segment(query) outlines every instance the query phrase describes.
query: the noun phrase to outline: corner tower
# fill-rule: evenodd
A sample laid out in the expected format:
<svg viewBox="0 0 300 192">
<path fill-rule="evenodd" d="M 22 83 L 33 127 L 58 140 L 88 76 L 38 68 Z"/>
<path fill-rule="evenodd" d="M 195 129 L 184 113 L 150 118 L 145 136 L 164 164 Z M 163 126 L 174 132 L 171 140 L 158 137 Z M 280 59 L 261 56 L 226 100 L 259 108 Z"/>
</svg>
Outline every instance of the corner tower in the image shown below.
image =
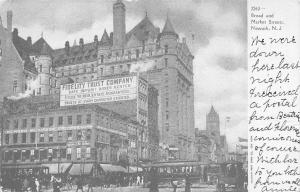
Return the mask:
<svg viewBox="0 0 300 192">
<path fill-rule="evenodd" d="M 46 43 L 44 43 L 39 56 L 37 57 L 36 62 L 36 66 L 38 73 L 38 83 L 39 85 L 35 91 L 37 95 L 46 95 L 51 94 L 52 77 L 51 73 L 52 63 L 52 59 L 49 51 L 47 48 L 47 47 Z"/>
<path fill-rule="evenodd" d="M 113 6 L 113 47 L 117 49 L 121 49 L 124 47 L 126 39 L 126 28 L 125 19 L 126 9 L 124 3 L 123 4 L 122 0 L 117 0 L 117 1 Z"/>
<path fill-rule="evenodd" d="M 215 110 L 213 106 L 212 105 L 210 111 L 206 116 L 206 130 L 208 131 L 209 137 L 210 137 L 215 140 L 217 144 L 220 144 L 220 124 L 219 115 Z"/>
</svg>

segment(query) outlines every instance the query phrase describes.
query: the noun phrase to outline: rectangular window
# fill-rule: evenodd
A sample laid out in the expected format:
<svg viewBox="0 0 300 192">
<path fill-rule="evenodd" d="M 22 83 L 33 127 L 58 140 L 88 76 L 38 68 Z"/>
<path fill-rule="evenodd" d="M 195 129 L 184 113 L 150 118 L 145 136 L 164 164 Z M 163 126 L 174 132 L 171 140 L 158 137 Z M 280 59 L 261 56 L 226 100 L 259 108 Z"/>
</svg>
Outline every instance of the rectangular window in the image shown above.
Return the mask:
<svg viewBox="0 0 300 192">
<path fill-rule="evenodd" d="M 63 125 L 63 117 L 61 115 L 58 120 L 58 125 L 61 125 L 59 126 Z"/>
<path fill-rule="evenodd" d="M 87 117 L 86 122 L 87 124 L 91 124 L 91 114 L 87 114 L 87 115 L 86 119 Z"/>
<path fill-rule="evenodd" d="M 76 151 L 76 155 L 77 159 L 80 159 L 81 157 L 81 148 L 77 148 Z"/>
<path fill-rule="evenodd" d="M 71 148 L 67 148 L 67 160 L 71 160 L 72 149 Z"/>
<path fill-rule="evenodd" d="M 72 130 L 68 130 L 67 133 L 67 140 L 70 141 L 72 140 Z"/>
<path fill-rule="evenodd" d="M 90 140 L 91 138 L 91 130 L 89 128 L 86 133 L 86 140 Z"/>
<path fill-rule="evenodd" d="M 110 66 L 111 72 L 111 74 L 114 74 L 115 73 L 113 65 L 111 68 Z"/>
<path fill-rule="evenodd" d="M 72 116 L 68 116 L 67 120 L 68 118 L 68 125 L 72 125 Z"/>
<path fill-rule="evenodd" d="M 14 133 L 13 136 L 13 142 L 15 145 L 18 141 L 18 133 Z"/>
<path fill-rule="evenodd" d="M 77 125 L 82 123 L 82 115 L 77 115 L 77 122 L 76 120 L 77 124 Z"/>
<path fill-rule="evenodd" d="M 36 119 L 34 118 L 32 119 L 31 120 L 31 127 L 34 128 L 36 127 Z"/>
<path fill-rule="evenodd" d="M 23 119 L 22 122 L 22 128 L 26 128 L 27 126 L 27 119 Z"/>
<path fill-rule="evenodd" d="M 8 146 L 9 142 L 9 134 L 6 134 L 5 137 L 5 144 L 7 144 Z"/>
<path fill-rule="evenodd" d="M 14 129 L 18 129 L 18 120 L 14 120 Z"/>
<path fill-rule="evenodd" d="M 18 84 L 17 80 L 14 80 L 13 83 L 13 93 L 16 93 L 17 92 L 17 88 Z"/>
<path fill-rule="evenodd" d="M 131 64 L 127 64 L 128 71 L 132 70 L 131 69 Z"/>
<path fill-rule="evenodd" d="M 45 125 L 45 118 L 40 118 L 40 127 L 42 127 L 42 129 Z"/>
<path fill-rule="evenodd" d="M 39 71 L 42 72 L 42 65 L 39 66 Z"/>
<path fill-rule="evenodd" d="M 138 48 L 136 51 L 136 58 L 139 58 L 139 54 L 140 52 Z"/>
<path fill-rule="evenodd" d="M 165 45 L 164 50 L 165 54 L 168 54 L 168 45 Z"/>
<path fill-rule="evenodd" d="M 81 130 L 77 130 L 77 139 L 78 141 L 82 140 L 82 131 Z"/>
<path fill-rule="evenodd" d="M 54 120 L 54 118 L 53 117 L 49 117 L 49 127 L 53 126 Z"/>
<path fill-rule="evenodd" d="M 91 150 L 89 146 L 87 149 L 86 147 L 86 157 L 88 160 L 91 156 Z"/>
<path fill-rule="evenodd" d="M 39 138 L 39 142 L 44 142 L 44 133 L 40 133 Z"/>
<path fill-rule="evenodd" d="M 30 141 L 31 143 L 35 143 L 36 141 L 36 133 L 32 132 L 31 134 L 30 132 Z"/>
<path fill-rule="evenodd" d="M 166 58 L 164 59 L 165 63 L 165 68 L 169 67 L 168 66 L 168 58 Z"/>
<path fill-rule="evenodd" d="M 102 55 L 100 56 L 101 64 L 104 63 L 104 55 Z"/>
<path fill-rule="evenodd" d="M 49 137 L 48 135 L 49 141 L 49 142 L 53 142 L 53 133 L 51 132 L 49 132 Z"/>
<path fill-rule="evenodd" d="M 58 141 L 62 141 L 63 133 L 62 131 L 58 131 Z"/>
<path fill-rule="evenodd" d="M 128 51 L 128 59 L 131 59 L 131 51 Z"/>
<path fill-rule="evenodd" d="M 100 68 L 100 75 L 103 76 L 103 68 Z"/>
<path fill-rule="evenodd" d="M 26 133 L 22 133 L 22 143 L 26 143 Z"/>
</svg>

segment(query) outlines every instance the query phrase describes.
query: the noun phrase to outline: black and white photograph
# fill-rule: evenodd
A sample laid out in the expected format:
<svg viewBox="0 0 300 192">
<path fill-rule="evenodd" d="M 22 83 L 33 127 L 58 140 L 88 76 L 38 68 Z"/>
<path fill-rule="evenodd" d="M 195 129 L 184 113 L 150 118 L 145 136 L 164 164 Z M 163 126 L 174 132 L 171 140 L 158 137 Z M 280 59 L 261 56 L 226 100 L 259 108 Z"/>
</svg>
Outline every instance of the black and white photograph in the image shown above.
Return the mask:
<svg viewBox="0 0 300 192">
<path fill-rule="evenodd" d="M 1 131 L 0 160 L 0 191 L 23 192 L 60 192 L 64 191 L 81 192 L 97 191 L 102 192 L 221 192 L 229 191 L 248 192 L 248 117 L 247 22 L 247 0 L 0 0 L 0 127 Z"/>
</svg>

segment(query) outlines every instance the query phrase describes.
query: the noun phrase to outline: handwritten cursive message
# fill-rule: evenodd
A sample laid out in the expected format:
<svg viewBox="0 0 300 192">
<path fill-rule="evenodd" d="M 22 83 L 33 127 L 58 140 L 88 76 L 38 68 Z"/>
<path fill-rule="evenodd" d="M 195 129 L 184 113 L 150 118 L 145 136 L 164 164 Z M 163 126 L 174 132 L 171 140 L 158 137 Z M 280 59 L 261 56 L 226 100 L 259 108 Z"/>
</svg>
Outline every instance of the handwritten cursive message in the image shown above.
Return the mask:
<svg viewBox="0 0 300 192">
<path fill-rule="evenodd" d="M 250 0 L 248 8 L 248 66 L 249 74 L 248 84 L 249 86 L 248 91 L 249 101 L 248 105 L 249 117 L 248 122 L 250 146 L 249 155 L 249 191 L 262 192 L 287 192 L 300 191 L 300 107 L 299 103 L 300 99 L 300 68 L 299 57 L 300 53 L 299 44 L 300 40 L 299 19 L 299 1 L 293 0 L 286 1 L 282 0 Z"/>
</svg>

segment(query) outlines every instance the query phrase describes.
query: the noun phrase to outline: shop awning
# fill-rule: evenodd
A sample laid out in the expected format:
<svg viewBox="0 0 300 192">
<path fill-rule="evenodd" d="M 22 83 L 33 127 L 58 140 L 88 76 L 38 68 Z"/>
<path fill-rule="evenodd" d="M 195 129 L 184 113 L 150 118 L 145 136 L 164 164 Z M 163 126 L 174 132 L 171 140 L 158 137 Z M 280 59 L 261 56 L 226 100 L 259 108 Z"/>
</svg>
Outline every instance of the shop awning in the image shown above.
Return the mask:
<svg viewBox="0 0 300 192">
<path fill-rule="evenodd" d="M 16 165 L 2 165 L 2 168 L 13 169 L 25 169 L 40 168 L 46 168 L 48 167 L 38 164 L 27 164 L 21 165 L 23 164 L 20 164 Z"/>
<path fill-rule="evenodd" d="M 131 166 L 129 168 L 129 173 L 143 172 L 143 169 L 141 167 L 137 167 Z"/>
<path fill-rule="evenodd" d="M 93 167 L 93 164 L 92 163 L 88 163 L 86 164 L 73 164 L 69 172 L 69 174 L 74 176 L 75 175 L 88 175 L 90 174 Z"/>
<path fill-rule="evenodd" d="M 127 171 L 126 169 L 121 166 L 108 164 L 100 164 L 100 166 L 103 170 L 105 172 L 121 172 L 126 173 Z"/>
<path fill-rule="evenodd" d="M 42 165 L 49 168 L 49 174 L 52 174 L 65 173 L 65 172 L 71 165 L 71 163 L 63 163 L 57 164 L 59 163 L 55 163 L 51 164 L 44 164 Z"/>
</svg>

